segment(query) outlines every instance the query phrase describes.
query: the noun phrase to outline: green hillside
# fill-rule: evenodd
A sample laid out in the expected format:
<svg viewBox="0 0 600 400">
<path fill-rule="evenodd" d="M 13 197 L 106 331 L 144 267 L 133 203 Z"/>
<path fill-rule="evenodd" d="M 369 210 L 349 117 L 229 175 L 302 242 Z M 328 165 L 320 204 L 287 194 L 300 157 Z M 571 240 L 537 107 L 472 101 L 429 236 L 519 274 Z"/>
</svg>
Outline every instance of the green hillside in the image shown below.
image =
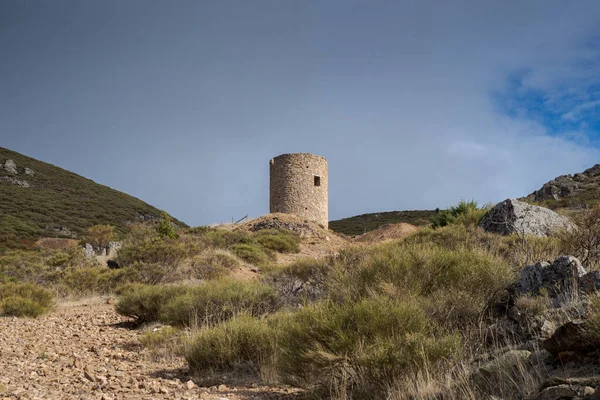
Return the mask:
<svg viewBox="0 0 600 400">
<path fill-rule="evenodd" d="M 430 222 L 430 217 L 436 214 L 436 210 L 415 210 L 411 211 L 397 211 L 373 213 L 359 215 L 329 222 L 329 228 L 336 232 L 345 234 L 351 236 L 359 235 L 375 229 L 382 226 L 402 222 L 412 224 L 418 226 L 428 225 Z"/>
<path fill-rule="evenodd" d="M 160 210 L 138 199 L 55 166 L 0 147 L 0 247 L 27 247 L 40 237 L 80 237 L 88 227 L 98 224 L 109 224 L 115 226 L 118 232 L 126 232 L 128 222 L 157 219 L 160 215 Z M 7 160 L 13 160 L 16 165 L 16 174 L 12 163 L 6 164 Z M 174 219 L 177 224 L 186 225 Z"/>
</svg>

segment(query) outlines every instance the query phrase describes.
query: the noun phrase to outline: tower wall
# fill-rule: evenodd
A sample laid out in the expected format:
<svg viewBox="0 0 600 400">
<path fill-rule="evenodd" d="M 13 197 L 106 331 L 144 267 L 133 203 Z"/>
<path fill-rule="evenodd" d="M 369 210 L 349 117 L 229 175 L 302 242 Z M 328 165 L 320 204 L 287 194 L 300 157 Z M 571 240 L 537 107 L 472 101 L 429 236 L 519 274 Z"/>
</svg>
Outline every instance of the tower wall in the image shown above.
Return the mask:
<svg viewBox="0 0 600 400">
<path fill-rule="evenodd" d="M 321 224 L 326 228 L 328 227 L 328 163 L 324 157 L 306 153 L 292 153 L 278 156 L 270 160 L 270 213 L 276 212 L 293 214 Z"/>
</svg>

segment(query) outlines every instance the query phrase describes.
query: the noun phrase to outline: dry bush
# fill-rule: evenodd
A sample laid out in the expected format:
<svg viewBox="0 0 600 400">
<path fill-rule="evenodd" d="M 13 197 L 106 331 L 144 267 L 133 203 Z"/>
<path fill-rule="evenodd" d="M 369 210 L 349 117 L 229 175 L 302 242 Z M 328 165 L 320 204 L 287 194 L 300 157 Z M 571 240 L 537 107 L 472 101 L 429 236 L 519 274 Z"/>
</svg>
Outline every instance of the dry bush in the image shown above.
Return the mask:
<svg viewBox="0 0 600 400">
<path fill-rule="evenodd" d="M 577 229 L 570 229 L 562 231 L 559 236 L 561 251 L 565 254 L 572 255 L 578 258 L 586 268 L 593 270 L 600 270 L 600 205 L 597 205 L 590 209 L 582 211 L 573 217 L 574 221 L 577 225 Z"/>
<path fill-rule="evenodd" d="M 115 236 L 114 227 L 110 225 L 94 225 L 87 229 L 85 240 L 89 243 L 96 249 L 107 248 L 110 242 L 114 240 Z"/>
</svg>

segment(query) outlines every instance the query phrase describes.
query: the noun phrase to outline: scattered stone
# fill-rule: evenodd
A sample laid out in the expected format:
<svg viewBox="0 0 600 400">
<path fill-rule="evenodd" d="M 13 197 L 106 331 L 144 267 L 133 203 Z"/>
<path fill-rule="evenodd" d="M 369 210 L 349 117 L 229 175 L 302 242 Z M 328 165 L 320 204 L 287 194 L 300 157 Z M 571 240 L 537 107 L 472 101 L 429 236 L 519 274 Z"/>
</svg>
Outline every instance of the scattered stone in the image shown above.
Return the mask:
<svg viewBox="0 0 600 400">
<path fill-rule="evenodd" d="M 35 173 L 32 169 L 28 168 L 25 168 L 25 174 L 28 175 L 32 176 L 36 174 Z"/>
<path fill-rule="evenodd" d="M 186 389 L 190 390 L 194 388 L 196 386 L 194 382 L 192 380 L 188 380 L 185 384 Z"/>
<path fill-rule="evenodd" d="M 558 214 L 551 210 L 543 207 L 536 206 L 514 199 L 507 199 L 493 207 L 482 219 L 479 224 L 485 231 L 505 235 L 516 233 L 520 235 L 549 236 L 563 229 L 574 229 L 575 225 L 567 218 Z"/>
</svg>

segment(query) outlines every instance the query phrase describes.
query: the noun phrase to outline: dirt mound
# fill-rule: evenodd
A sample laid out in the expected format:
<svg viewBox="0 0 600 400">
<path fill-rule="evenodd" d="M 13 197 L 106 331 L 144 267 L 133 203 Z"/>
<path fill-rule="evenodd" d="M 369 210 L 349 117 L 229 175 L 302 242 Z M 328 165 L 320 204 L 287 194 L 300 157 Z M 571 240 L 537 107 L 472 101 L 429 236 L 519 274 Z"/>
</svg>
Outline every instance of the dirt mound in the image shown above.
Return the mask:
<svg viewBox="0 0 600 400">
<path fill-rule="evenodd" d="M 300 258 L 319 258 L 328 256 L 336 253 L 349 244 L 348 240 L 345 239 L 333 232 L 323 228 L 316 223 L 291 214 L 274 213 L 265 215 L 242 224 L 235 228 L 234 231 L 241 230 L 251 232 L 256 232 L 265 229 L 281 229 L 290 231 L 299 235 L 301 239 L 300 246 L 300 252 L 295 254 L 278 254 L 278 263 L 288 263 Z"/>
<path fill-rule="evenodd" d="M 361 243 L 374 243 L 403 238 L 413 233 L 417 232 L 419 228 L 410 224 L 401 222 L 401 223 L 387 225 L 366 233 L 355 238 L 354 240 Z"/>
</svg>

